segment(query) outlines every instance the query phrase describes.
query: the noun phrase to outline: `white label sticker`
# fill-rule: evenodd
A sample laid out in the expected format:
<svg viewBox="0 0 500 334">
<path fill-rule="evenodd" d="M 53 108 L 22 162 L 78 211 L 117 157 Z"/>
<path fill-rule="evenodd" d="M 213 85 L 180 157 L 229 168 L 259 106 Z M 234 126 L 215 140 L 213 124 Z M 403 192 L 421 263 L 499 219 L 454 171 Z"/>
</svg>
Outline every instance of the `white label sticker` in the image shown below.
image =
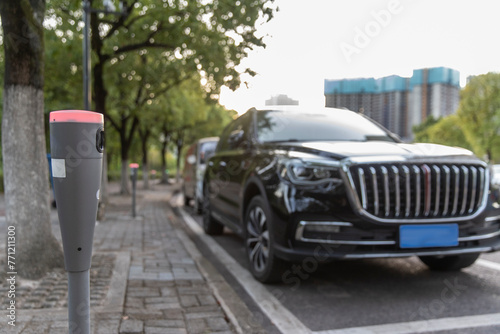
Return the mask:
<svg viewBox="0 0 500 334">
<path fill-rule="evenodd" d="M 52 174 L 54 178 L 66 178 L 66 172 L 65 163 L 65 159 L 51 159 L 52 169 Z"/>
</svg>

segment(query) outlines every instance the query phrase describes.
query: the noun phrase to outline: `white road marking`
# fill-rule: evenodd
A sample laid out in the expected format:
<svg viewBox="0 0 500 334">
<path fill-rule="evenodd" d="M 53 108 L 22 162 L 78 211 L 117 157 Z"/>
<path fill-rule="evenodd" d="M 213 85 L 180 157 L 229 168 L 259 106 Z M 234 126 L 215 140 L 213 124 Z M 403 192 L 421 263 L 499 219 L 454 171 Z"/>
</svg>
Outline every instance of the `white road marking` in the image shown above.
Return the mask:
<svg viewBox="0 0 500 334">
<path fill-rule="evenodd" d="M 500 325 L 500 313 L 494 313 L 496 314 L 491 314 L 438 319 L 400 323 L 371 326 L 350 328 L 313 332 L 313 334 L 410 334 L 425 333 L 439 331 L 462 329 L 483 327 Z"/>
<path fill-rule="evenodd" d="M 260 283 L 255 280 L 248 271 L 240 265 L 220 246 L 210 237 L 206 235 L 197 222 L 181 208 L 179 208 L 184 220 L 193 233 L 197 234 L 202 241 L 224 265 L 257 304 L 262 311 L 282 333 L 291 334 L 300 334 L 311 333 L 311 331 L 291 313 L 288 309 L 284 307 L 278 299 L 273 295 Z"/>
<path fill-rule="evenodd" d="M 482 259 L 478 259 L 475 263 L 475 264 L 491 269 L 498 271 L 500 271 L 500 263 L 495 262 L 487 260 Z"/>
</svg>

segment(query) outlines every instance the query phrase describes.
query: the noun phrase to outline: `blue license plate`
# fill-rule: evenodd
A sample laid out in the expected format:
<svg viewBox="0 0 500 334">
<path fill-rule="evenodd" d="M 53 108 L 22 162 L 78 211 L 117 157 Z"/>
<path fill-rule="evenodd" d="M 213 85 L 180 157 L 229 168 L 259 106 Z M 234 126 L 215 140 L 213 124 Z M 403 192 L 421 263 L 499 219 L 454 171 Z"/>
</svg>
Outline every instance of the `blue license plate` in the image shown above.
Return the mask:
<svg viewBox="0 0 500 334">
<path fill-rule="evenodd" d="M 418 248 L 441 247 L 450 247 L 458 245 L 458 240 L 459 230 L 457 224 L 439 224 L 435 225 L 412 225 L 400 226 L 400 248 Z"/>
</svg>

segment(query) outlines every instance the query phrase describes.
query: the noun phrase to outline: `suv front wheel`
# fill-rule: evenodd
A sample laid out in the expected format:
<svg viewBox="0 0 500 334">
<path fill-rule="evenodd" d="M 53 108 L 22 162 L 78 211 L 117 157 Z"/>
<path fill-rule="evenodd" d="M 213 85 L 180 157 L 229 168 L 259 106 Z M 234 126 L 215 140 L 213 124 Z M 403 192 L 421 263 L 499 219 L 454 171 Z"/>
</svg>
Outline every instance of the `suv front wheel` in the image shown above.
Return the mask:
<svg viewBox="0 0 500 334">
<path fill-rule="evenodd" d="M 251 273 L 255 278 L 263 283 L 271 283 L 279 281 L 286 268 L 286 262 L 280 259 L 275 256 L 273 247 L 274 241 L 272 230 L 273 226 L 272 217 L 267 204 L 261 196 L 256 196 L 251 201 L 246 212 L 245 219 L 245 247 Z"/>
</svg>

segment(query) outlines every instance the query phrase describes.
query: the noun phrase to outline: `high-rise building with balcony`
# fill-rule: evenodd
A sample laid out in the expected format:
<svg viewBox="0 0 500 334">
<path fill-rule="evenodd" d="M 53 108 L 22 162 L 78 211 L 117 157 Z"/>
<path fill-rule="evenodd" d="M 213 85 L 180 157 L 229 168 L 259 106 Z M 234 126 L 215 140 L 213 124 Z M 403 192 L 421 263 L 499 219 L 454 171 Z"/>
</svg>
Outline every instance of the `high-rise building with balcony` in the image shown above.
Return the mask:
<svg viewBox="0 0 500 334">
<path fill-rule="evenodd" d="M 377 79 L 371 78 L 332 80 L 325 80 L 324 88 L 326 107 L 346 108 L 366 115 L 405 139 L 412 139 L 412 127 L 419 124 L 431 115 L 437 118 L 455 113 L 458 107 L 460 87 L 459 82 L 459 72 L 449 68 L 440 67 L 414 70 L 411 78 L 406 78 L 394 75 Z"/>
</svg>

